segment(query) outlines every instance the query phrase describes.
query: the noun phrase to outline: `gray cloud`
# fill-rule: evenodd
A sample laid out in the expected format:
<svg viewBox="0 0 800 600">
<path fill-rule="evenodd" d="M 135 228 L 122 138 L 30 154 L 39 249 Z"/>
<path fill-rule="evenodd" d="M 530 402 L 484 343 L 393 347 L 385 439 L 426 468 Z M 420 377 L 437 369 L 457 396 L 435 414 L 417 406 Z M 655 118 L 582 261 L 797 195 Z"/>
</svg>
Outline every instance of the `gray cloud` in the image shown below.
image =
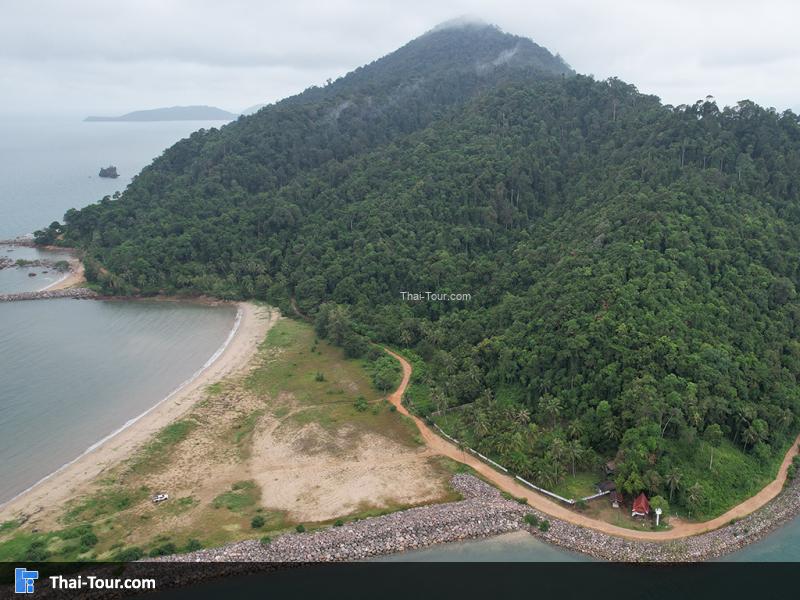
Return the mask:
<svg viewBox="0 0 800 600">
<path fill-rule="evenodd" d="M 528 37 L 562 55 L 577 71 L 603 78 L 616 75 L 673 104 L 691 102 L 710 93 L 727 105 L 745 97 L 777 108 L 800 107 L 800 43 L 792 28 L 800 16 L 800 7 L 790 0 L 775 0 L 757 3 L 738 0 L 693 2 L 686 0 L 549 1 L 481 0 L 404 1 L 299 0 L 289 3 L 236 0 L 140 0 L 133 2 L 32 0 L 4 4 L 0 11 L 0 106 L 4 112 L 63 111 L 79 113 L 118 112 L 157 106 L 206 103 L 233 110 L 264 101 L 272 101 L 344 73 L 389 52 L 441 22 L 465 14 L 498 24 L 503 30 Z"/>
</svg>

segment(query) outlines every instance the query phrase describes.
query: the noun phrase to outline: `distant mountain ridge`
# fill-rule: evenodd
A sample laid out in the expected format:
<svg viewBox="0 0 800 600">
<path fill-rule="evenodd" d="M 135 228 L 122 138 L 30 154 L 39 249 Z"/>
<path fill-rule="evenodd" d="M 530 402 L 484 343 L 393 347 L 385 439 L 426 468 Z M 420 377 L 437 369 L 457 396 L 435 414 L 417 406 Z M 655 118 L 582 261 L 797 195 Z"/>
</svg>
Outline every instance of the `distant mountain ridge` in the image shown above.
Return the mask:
<svg viewBox="0 0 800 600">
<path fill-rule="evenodd" d="M 236 119 L 238 115 L 213 106 L 198 105 L 194 106 L 177 106 L 135 111 L 119 116 L 87 116 L 85 122 L 136 122 L 159 121 L 206 120 L 231 120 Z"/>
</svg>

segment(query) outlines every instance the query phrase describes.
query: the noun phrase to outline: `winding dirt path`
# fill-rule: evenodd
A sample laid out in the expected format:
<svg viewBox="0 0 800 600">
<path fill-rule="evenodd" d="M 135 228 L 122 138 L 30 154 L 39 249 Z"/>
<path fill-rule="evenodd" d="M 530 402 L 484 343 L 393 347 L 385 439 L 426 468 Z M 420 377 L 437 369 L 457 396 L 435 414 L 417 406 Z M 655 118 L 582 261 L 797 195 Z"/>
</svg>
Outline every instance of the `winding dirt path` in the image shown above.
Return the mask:
<svg viewBox="0 0 800 600">
<path fill-rule="evenodd" d="M 399 387 L 388 398 L 400 413 L 410 417 L 416 424 L 424 441 L 431 451 L 468 465 L 490 482 L 514 496 L 526 498 L 531 506 L 556 518 L 618 537 L 640 540 L 659 541 L 674 540 L 711 531 L 728 524 L 731 520 L 743 517 L 755 511 L 777 496 L 784 486 L 789 465 L 796 454 L 800 436 L 795 441 L 783 460 L 776 479 L 755 495 L 734 507 L 722 515 L 708 521 L 697 523 L 688 523 L 674 517 L 670 521 L 672 529 L 664 531 L 637 531 L 621 527 L 580 514 L 537 493 L 521 484 L 515 479 L 496 470 L 472 455 L 463 451 L 431 430 L 420 418 L 410 414 L 401 401 L 409 382 L 413 370 L 408 361 L 391 350 L 383 349 L 401 363 L 403 374 Z"/>
</svg>

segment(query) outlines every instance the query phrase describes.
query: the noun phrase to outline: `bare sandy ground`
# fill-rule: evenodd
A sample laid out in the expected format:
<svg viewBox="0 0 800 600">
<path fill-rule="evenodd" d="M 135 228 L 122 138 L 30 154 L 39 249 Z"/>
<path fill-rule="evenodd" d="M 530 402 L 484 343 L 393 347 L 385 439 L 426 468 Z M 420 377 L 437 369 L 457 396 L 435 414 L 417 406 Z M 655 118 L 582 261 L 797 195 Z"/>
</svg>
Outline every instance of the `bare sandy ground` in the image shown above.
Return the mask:
<svg viewBox="0 0 800 600">
<path fill-rule="evenodd" d="M 204 397 L 204 390 L 208 385 L 242 370 L 247 366 L 269 329 L 279 318 L 278 310 L 247 303 L 239 303 L 240 323 L 237 331 L 222 354 L 195 379 L 127 428 L 21 495 L 0 507 L 0 522 L 18 517 L 30 517 L 48 509 L 53 509 L 74 496 L 77 490 L 129 456 L 155 433 L 184 414 L 199 400 Z"/>
<path fill-rule="evenodd" d="M 539 494 L 524 486 L 513 478 L 501 473 L 470 454 L 466 453 L 431 430 L 421 419 L 409 414 L 401 402 L 412 372 L 412 367 L 403 357 L 393 352 L 385 350 L 399 361 L 403 369 L 403 376 L 400 386 L 389 398 L 400 413 L 408 415 L 414 420 L 426 444 L 431 451 L 468 465 L 486 479 L 514 496 L 526 498 L 530 505 L 552 516 L 574 524 L 586 527 L 622 538 L 656 541 L 674 540 L 707 532 L 726 525 L 733 519 L 745 516 L 755 511 L 777 496 L 783 488 L 786 479 L 788 468 L 798 451 L 799 435 L 785 456 L 777 477 L 757 494 L 736 506 L 720 516 L 705 522 L 689 523 L 674 518 L 669 521 L 673 529 L 662 531 L 637 531 L 624 528 L 580 514 Z"/>
<path fill-rule="evenodd" d="M 425 447 L 413 448 L 381 435 L 366 432 L 360 433 L 347 425 L 332 432 L 316 423 L 301 425 L 275 419 L 264 419 L 253 440 L 253 455 L 250 464 L 251 476 L 261 486 L 262 504 L 274 510 L 286 511 L 292 521 L 321 522 L 357 512 L 366 508 L 388 508 L 400 505 L 412 505 L 438 501 L 447 494 L 447 483 L 430 460 L 431 454 Z"/>
<path fill-rule="evenodd" d="M 65 277 L 45 287 L 41 291 L 49 290 L 49 291 L 65 289 L 80 286 L 86 282 L 83 263 L 77 258 L 72 258 L 68 261 L 70 264 L 70 271 Z"/>
</svg>

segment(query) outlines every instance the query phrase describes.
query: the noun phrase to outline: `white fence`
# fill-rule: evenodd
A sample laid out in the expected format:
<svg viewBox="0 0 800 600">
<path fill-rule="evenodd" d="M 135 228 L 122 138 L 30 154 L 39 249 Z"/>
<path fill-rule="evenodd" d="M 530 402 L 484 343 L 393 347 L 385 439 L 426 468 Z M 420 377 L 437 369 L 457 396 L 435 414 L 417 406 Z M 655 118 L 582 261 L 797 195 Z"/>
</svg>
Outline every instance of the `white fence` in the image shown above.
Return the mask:
<svg viewBox="0 0 800 600">
<path fill-rule="evenodd" d="M 574 505 L 579 501 L 589 501 L 601 497 L 610 493 L 610 491 L 605 491 L 589 496 L 581 498 L 578 500 L 565 498 L 555 493 L 544 488 L 539 487 L 516 474 L 515 478 L 528 487 L 534 490 L 570 505 Z M 508 469 L 486 456 L 467 446 L 455 438 L 446 433 L 437 423 L 432 424 L 440 434 L 453 443 L 463 449 L 478 457 L 485 462 L 509 475 Z"/>
</svg>

